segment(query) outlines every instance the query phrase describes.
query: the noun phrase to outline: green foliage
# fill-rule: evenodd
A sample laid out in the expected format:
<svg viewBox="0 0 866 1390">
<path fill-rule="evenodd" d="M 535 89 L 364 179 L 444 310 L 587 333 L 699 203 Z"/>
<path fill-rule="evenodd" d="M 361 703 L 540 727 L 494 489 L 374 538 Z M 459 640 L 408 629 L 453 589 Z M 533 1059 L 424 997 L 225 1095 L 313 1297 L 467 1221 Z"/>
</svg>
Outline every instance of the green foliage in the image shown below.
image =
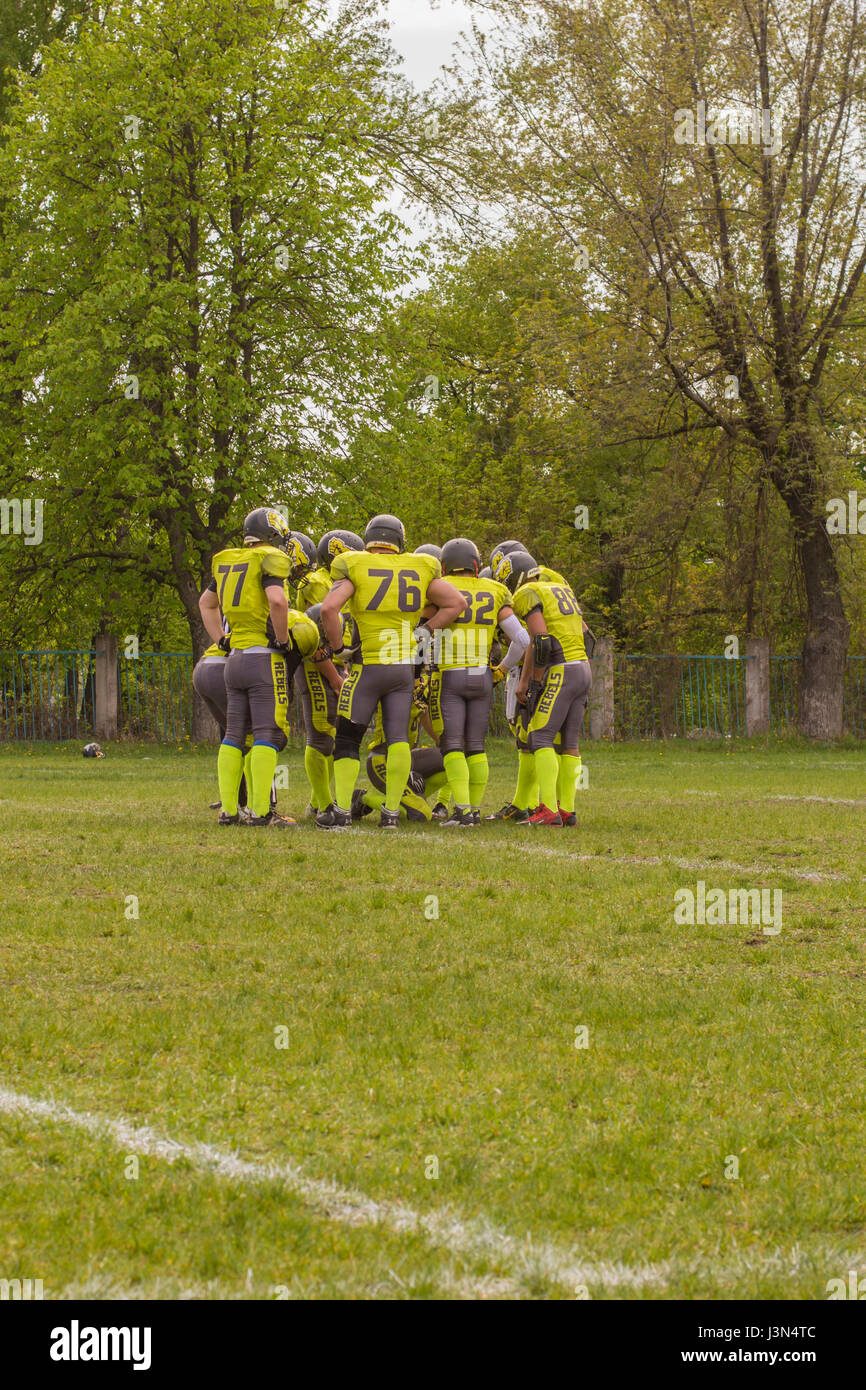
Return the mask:
<svg viewBox="0 0 866 1390">
<path fill-rule="evenodd" d="M 265 501 L 287 504 L 291 524 L 313 529 L 345 482 L 340 470 L 341 441 L 369 391 L 369 329 L 374 311 L 406 274 L 395 218 L 382 207 L 391 177 L 386 136 L 401 117 L 400 94 L 389 77 L 390 52 L 375 29 L 364 25 L 364 6 L 349 6 L 330 28 L 304 7 L 279 8 L 240 0 L 163 0 L 147 7 L 125 2 L 109 8 L 103 24 L 84 25 L 73 47 L 58 42 L 46 51 L 38 82 L 24 82 L 0 160 L 0 194 L 10 205 L 0 259 L 3 494 L 46 497 L 44 545 L 3 557 L 32 604 L 75 606 L 91 631 L 99 621 L 141 632 L 143 609 L 164 585 L 179 596 L 194 636 L 200 638 L 196 599 L 212 553 L 234 533 L 246 510 Z"/>
</svg>

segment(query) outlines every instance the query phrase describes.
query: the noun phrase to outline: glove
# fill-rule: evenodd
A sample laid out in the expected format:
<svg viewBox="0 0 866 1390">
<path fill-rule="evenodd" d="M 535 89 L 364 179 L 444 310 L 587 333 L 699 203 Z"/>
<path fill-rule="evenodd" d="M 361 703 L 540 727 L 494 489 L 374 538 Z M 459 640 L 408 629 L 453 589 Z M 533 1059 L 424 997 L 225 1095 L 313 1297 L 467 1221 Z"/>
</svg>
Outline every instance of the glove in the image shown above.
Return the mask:
<svg viewBox="0 0 866 1390">
<path fill-rule="evenodd" d="M 523 708 L 531 715 L 539 701 L 544 686 L 544 682 L 535 680 L 530 680 L 526 701 Z"/>
<path fill-rule="evenodd" d="M 492 672 L 494 686 L 500 683 L 506 678 L 507 672 L 503 669 L 501 665 L 495 665 L 491 668 Z"/>
<path fill-rule="evenodd" d="M 216 645 L 218 646 L 219 650 L 227 654 L 231 651 L 231 640 L 229 635 L 223 635 L 218 641 Z"/>
<path fill-rule="evenodd" d="M 413 633 L 413 639 L 418 657 L 422 662 L 422 672 L 429 673 L 433 664 L 433 646 L 434 640 L 432 631 L 426 622 L 420 622 Z"/>
<path fill-rule="evenodd" d="M 291 636 L 284 642 L 279 642 L 274 639 L 269 641 L 269 647 L 286 657 L 290 656 L 293 650 L 293 646 Z"/>
</svg>

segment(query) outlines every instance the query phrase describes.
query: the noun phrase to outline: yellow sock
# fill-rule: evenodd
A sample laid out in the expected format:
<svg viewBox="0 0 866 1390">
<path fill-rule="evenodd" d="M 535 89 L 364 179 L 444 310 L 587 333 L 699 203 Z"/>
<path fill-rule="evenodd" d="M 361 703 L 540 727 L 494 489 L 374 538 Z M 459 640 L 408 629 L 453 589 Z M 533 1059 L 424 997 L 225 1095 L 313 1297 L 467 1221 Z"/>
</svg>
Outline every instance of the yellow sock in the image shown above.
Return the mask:
<svg viewBox="0 0 866 1390">
<path fill-rule="evenodd" d="M 359 759 L 355 758 L 343 757 L 334 761 L 335 802 L 338 808 L 347 811 L 351 810 L 352 796 L 360 769 Z"/>
<path fill-rule="evenodd" d="M 535 768 L 534 755 L 527 751 L 520 751 L 518 755 L 518 774 L 517 785 L 513 799 L 513 805 L 522 810 L 527 809 L 537 804 L 537 784 L 535 774 Z"/>
<path fill-rule="evenodd" d="M 473 810 L 480 809 L 489 776 L 489 765 L 487 755 L 483 753 L 476 753 L 466 758 L 469 780 L 469 791 L 470 805 Z"/>
<path fill-rule="evenodd" d="M 263 743 L 254 743 L 250 753 L 251 767 L 253 775 L 253 795 L 250 805 L 255 817 L 265 817 L 270 809 L 270 792 L 275 772 L 278 754 L 276 749 L 271 745 Z"/>
<path fill-rule="evenodd" d="M 392 811 L 398 811 L 401 799 L 405 791 L 411 770 L 411 751 L 408 741 L 394 742 L 388 746 L 386 760 L 386 779 L 385 808 Z"/>
<path fill-rule="evenodd" d="M 310 784 L 311 794 L 311 803 L 317 811 L 324 811 L 331 803 L 329 758 L 316 748 L 307 745 L 304 756 L 306 773 Z"/>
<path fill-rule="evenodd" d="M 226 815 L 236 815 L 238 808 L 238 795 L 244 762 L 243 751 L 234 745 L 223 742 L 220 746 L 218 757 L 218 778 L 222 810 Z"/>
<path fill-rule="evenodd" d="M 557 808 L 557 756 L 553 747 L 545 747 L 537 750 L 534 755 L 541 804 L 554 812 Z"/>
<path fill-rule="evenodd" d="M 574 813 L 577 781 L 581 765 L 581 758 L 563 754 L 561 758 L 561 765 L 557 790 L 560 807 L 566 814 Z"/>
<path fill-rule="evenodd" d="M 469 805 L 469 771 L 466 758 L 462 751 L 452 751 L 444 756 L 444 763 L 454 801 L 455 807 L 467 809 Z"/>
</svg>

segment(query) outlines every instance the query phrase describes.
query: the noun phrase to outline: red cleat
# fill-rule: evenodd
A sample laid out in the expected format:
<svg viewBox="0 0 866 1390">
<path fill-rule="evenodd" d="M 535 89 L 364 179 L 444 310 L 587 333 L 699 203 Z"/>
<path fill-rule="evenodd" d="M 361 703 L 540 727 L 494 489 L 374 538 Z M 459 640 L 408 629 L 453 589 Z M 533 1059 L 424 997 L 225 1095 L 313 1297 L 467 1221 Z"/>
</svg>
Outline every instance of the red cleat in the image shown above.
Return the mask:
<svg viewBox="0 0 866 1390">
<path fill-rule="evenodd" d="M 562 807 L 559 807 L 559 813 L 564 827 L 577 827 L 578 823 L 576 813 L 573 812 L 569 813 L 565 812 Z"/>
<path fill-rule="evenodd" d="M 563 823 L 562 819 L 558 811 L 552 811 L 542 803 L 524 824 L 535 826 L 545 825 L 561 827 Z"/>
</svg>

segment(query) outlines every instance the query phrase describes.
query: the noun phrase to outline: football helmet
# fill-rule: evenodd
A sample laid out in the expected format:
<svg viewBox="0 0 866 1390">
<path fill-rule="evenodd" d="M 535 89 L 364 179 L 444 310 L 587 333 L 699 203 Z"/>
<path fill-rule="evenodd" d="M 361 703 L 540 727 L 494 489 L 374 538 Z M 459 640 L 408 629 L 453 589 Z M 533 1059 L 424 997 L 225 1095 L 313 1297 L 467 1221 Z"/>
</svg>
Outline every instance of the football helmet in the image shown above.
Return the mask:
<svg viewBox="0 0 866 1390">
<path fill-rule="evenodd" d="M 297 559 L 290 574 L 290 582 L 296 583 L 317 564 L 317 554 L 315 542 L 307 534 L 297 531 L 291 531 L 291 539 L 296 542 L 303 552 L 304 559 L 303 563 Z M 297 557 L 297 552 L 293 547 L 292 554 L 293 558 Z"/>
<path fill-rule="evenodd" d="M 384 547 L 396 553 L 402 553 L 405 548 L 405 529 L 402 522 L 396 517 L 390 514 L 379 514 L 371 519 L 366 526 L 364 536 L 364 547 L 368 548 L 373 545 Z"/>
<path fill-rule="evenodd" d="M 317 559 L 320 566 L 329 570 L 332 562 L 336 556 L 347 551 L 362 551 L 364 547 L 364 542 L 360 536 L 350 531 L 337 529 L 326 532 L 320 540 L 317 549 Z"/>
<path fill-rule="evenodd" d="M 248 514 L 243 522 L 243 536 L 245 545 L 266 543 L 284 551 L 288 551 L 290 538 L 292 534 L 291 529 L 280 512 L 270 507 L 260 507 Z"/>
<path fill-rule="evenodd" d="M 524 551 L 525 549 L 522 543 L 512 540 L 506 540 L 497 544 L 491 552 L 489 563 L 493 577 L 498 579 L 497 569 L 502 557 L 517 550 Z"/>
<path fill-rule="evenodd" d="M 509 591 L 513 595 L 521 584 L 527 580 L 536 577 L 538 573 L 538 567 L 534 558 L 527 552 L 521 549 L 502 556 L 496 574 L 498 581 L 504 583 Z"/>
<path fill-rule="evenodd" d="M 480 557 L 477 546 L 467 537 L 449 539 L 442 548 L 441 563 L 443 575 L 465 572 L 477 576 L 480 565 Z"/>
</svg>

